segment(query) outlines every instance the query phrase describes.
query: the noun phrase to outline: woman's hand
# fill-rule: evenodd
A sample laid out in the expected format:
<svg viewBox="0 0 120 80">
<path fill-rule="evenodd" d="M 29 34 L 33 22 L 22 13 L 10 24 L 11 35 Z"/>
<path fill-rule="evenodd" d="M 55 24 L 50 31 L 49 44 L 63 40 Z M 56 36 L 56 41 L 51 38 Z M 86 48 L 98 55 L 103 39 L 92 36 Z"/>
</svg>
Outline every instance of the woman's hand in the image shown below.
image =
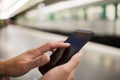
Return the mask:
<svg viewBox="0 0 120 80">
<path fill-rule="evenodd" d="M 43 77 L 39 79 L 42 80 L 72 80 L 74 73 L 75 68 L 76 68 L 80 61 L 81 53 L 78 53 L 74 55 L 71 59 L 72 60 L 70 60 L 66 63 L 62 65 L 56 67 L 47 72 L 46 74 L 42 76 Z"/>
<path fill-rule="evenodd" d="M 70 46 L 70 44 L 61 42 L 51 42 L 49 43 L 48 43 L 42 46 L 28 51 L 22 54 L 8 60 L 2 61 L 0 63 L 0 75 L 6 76 L 10 76 L 15 77 L 23 75 L 32 69 L 36 67 L 39 67 L 49 62 L 50 58 L 47 54 L 43 54 L 48 51 L 52 51 L 56 49 L 57 48 L 65 48 L 69 46 Z M 67 65 L 71 66 L 67 69 L 71 71 L 78 63 L 78 60 L 75 65 L 74 63 L 73 65 L 73 61 L 74 57 L 71 61 L 66 64 L 56 68 L 47 73 L 42 79 L 43 79 L 48 76 L 48 79 L 50 76 L 51 75 L 51 79 L 49 79 L 50 80 L 55 80 L 55 79 L 52 79 L 53 78 L 53 74 L 54 75 L 57 73 L 58 75 L 55 76 L 59 76 L 59 74 L 56 72 L 58 72 L 59 69 L 63 68 L 63 72 L 61 73 L 63 73 L 66 75 L 68 75 L 69 71 L 67 73 L 67 71 L 64 73 L 64 71 L 67 67 Z M 60 75 L 61 76 L 63 75 L 60 74 Z M 56 80 L 57 80 L 59 79 L 56 79 Z M 76 59 L 75 60 L 76 62 Z"/>
</svg>

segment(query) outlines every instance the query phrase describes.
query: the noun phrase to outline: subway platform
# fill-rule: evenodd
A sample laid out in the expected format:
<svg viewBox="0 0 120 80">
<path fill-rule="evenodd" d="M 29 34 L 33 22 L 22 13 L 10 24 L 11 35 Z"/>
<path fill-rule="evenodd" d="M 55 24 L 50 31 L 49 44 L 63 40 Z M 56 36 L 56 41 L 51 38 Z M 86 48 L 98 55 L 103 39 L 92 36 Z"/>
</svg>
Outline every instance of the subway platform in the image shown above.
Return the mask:
<svg viewBox="0 0 120 80">
<path fill-rule="evenodd" d="M 81 60 L 81 62 L 78 67 L 75 74 L 75 80 L 120 80 L 120 49 L 118 48 L 113 47 L 100 44 L 92 42 L 88 42 L 82 49 L 83 56 Z M 25 51 L 35 47 L 40 46 L 45 43 L 52 41 L 66 40 L 67 36 L 57 35 L 59 34 L 54 34 L 46 32 L 40 31 L 35 30 L 26 28 L 20 26 L 12 25 L 8 25 L 8 26 L 0 30 L 0 59 L 6 59 L 11 58 L 20 54 Z M 10 78 L 13 80 L 38 80 L 41 76 L 41 75 L 37 68 L 30 71 L 30 72 L 23 76 L 14 78 Z"/>
</svg>

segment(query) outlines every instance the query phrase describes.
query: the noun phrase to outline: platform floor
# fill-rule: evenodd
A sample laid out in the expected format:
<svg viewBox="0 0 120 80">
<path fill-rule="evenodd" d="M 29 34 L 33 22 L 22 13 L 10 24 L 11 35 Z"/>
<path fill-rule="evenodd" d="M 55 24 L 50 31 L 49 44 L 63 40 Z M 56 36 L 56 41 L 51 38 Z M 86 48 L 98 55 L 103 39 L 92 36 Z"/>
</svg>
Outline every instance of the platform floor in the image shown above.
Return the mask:
<svg viewBox="0 0 120 80">
<path fill-rule="evenodd" d="M 75 80 L 120 80 L 120 49 L 108 46 L 95 43 L 91 42 L 87 43 L 89 44 L 84 45 L 86 46 L 82 49 L 83 54 L 84 53 L 80 64 L 77 69 L 75 75 Z M 26 28 L 13 25 L 9 25 L 9 26 L 1 30 L 0 31 L 0 59 L 7 59 L 15 56 L 18 55 L 27 50 L 41 45 L 47 42 L 53 41 L 57 41 L 66 39 L 66 36 L 63 36 L 55 34 L 45 32 L 41 31 L 38 31 Z M 13 80 L 37 80 L 39 79 L 41 75 L 37 69 L 33 69 L 35 70 L 31 70 L 30 72 L 23 76 L 14 78 L 10 78 Z"/>
</svg>

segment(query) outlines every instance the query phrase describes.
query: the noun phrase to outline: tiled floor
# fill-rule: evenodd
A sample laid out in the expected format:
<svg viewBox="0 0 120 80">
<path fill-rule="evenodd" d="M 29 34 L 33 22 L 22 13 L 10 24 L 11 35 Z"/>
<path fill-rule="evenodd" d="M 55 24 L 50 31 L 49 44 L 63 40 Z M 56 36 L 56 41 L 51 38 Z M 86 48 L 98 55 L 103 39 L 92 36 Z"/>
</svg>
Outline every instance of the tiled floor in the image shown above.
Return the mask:
<svg viewBox="0 0 120 80">
<path fill-rule="evenodd" d="M 120 49 L 118 48 L 111 47 L 104 45 L 99 44 L 91 42 L 90 42 L 86 44 L 82 50 L 84 54 L 81 60 L 81 62 L 77 69 L 75 77 L 75 80 L 120 80 Z M 45 32 L 28 29 L 27 28 L 17 27 L 13 25 L 9 25 L 8 27 L 1 30 L 0 31 L 0 59 L 5 59 L 13 57 L 31 48 L 39 46 L 47 42 L 54 41 L 64 40 L 67 37 L 63 36 L 54 34 L 47 33 Z M 37 80 L 41 76 L 38 70 L 36 68 L 25 75 L 20 77 L 14 78 L 11 79 L 13 80 Z"/>
</svg>

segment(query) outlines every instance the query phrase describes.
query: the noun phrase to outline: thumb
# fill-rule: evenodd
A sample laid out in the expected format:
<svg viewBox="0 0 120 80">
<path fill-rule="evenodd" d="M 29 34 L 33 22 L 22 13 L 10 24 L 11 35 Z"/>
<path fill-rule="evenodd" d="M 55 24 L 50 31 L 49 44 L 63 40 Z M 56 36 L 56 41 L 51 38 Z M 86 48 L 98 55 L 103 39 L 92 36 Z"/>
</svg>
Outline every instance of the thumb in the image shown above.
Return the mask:
<svg viewBox="0 0 120 80">
<path fill-rule="evenodd" d="M 82 55 L 81 53 L 78 53 L 74 55 L 68 62 L 61 66 L 64 66 L 64 70 L 65 69 L 69 72 L 71 73 L 78 65 L 80 63 L 80 59 Z"/>
<path fill-rule="evenodd" d="M 29 62 L 29 65 L 31 69 L 37 67 L 39 67 L 44 65 L 50 61 L 50 57 L 46 54 L 44 54 L 40 56 Z"/>
</svg>

